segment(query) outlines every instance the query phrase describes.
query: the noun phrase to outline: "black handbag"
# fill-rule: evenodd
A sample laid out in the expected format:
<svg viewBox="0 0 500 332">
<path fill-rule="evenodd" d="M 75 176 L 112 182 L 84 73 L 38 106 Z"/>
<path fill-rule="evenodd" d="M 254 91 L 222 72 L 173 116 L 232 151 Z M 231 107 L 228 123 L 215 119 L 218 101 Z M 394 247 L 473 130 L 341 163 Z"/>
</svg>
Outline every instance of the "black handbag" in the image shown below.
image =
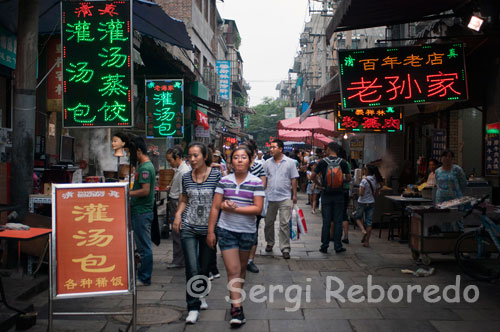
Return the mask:
<svg viewBox="0 0 500 332">
<path fill-rule="evenodd" d="M 160 229 L 158 219 L 156 200 L 154 203 L 153 210 L 153 219 L 151 227 L 151 241 L 157 246 L 159 246 L 161 239 Z"/>
</svg>

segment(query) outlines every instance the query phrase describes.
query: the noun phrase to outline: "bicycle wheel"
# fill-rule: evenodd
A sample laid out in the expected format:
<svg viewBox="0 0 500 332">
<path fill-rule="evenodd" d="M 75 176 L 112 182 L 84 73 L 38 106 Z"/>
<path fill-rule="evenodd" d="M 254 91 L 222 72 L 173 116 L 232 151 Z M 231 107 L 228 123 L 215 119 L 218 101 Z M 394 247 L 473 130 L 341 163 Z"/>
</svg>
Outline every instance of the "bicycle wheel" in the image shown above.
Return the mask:
<svg viewBox="0 0 500 332">
<path fill-rule="evenodd" d="M 455 247 L 455 256 L 460 267 L 464 273 L 476 279 L 487 281 L 500 277 L 500 254 L 490 237 L 485 231 L 473 231 L 461 235 L 457 240 Z"/>
</svg>

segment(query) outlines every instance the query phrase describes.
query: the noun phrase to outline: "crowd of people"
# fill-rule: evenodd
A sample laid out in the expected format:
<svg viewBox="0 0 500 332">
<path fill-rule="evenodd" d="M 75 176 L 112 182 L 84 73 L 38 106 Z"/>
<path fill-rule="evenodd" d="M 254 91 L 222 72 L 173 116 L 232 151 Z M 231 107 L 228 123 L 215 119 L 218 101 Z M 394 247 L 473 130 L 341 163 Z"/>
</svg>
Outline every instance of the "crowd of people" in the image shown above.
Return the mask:
<svg viewBox="0 0 500 332">
<path fill-rule="evenodd" d="M 239 290 L 243 287 L 247 271 L 258 273 L 259 269 L 254 260 L 258 239 L 259 222 L 264 219 L 265 252 L 273 252 L 276 242 L 275 225 L 278 221 L 278 240 L 280 253 L 284 259 L 290 259 L 290 219 L 293 206 L 297 203 L 297 191 L 307 192 L 313 214 L 321 201 L 322 228 L 320 252 L 327 253 L 332 239 L 337 255 L 347 250 L 343 245 L 348 243 L 347 207 L 349 200 L 349 184 L 351 180 L 351 165 L 346 160 L 345 151 L 335 142 L 329 143 L 325 151 L 317 148 L 313 154 L 303 151 L 285 152 L 283 142 L 277 139 L 271 142 L 268 155 L 264 156 L 253 139 L 232 148 L 228 155 L 199 142 L 191 142 L 185 150 L 180 146 L 175 146 L 166 152 L 167 163 L 176 171 L 168 189 L 168 207 L 172 225 L 173 259 L 167 268 L 185 268 L 186 281 L 187 323 L 197 323 L 200 310 L 207 309 L 208 305 L 206 298 L 193 295 L 189 288 L 191 279 L 203 275 L 202 282 L 208 287 L 208 281 L 221 276 L 217 268 L 217 246 L 221 252 L 231 289 L 231 326 L 236 327 L 246 323 Z M 155 174 L 144 139 L 137 137 L 130 139 L 118 135 L 136 168 L 133 187 L 130 193 L 132 218 L 137 250 L 141 258 L 136 284 L 142 286 L 150 285 L 153 265 L 151 238 L 151 224 L 153 213 Z M 364 245 L 369 246 L 374 199 L 382 181 L 376 165 L 365 169 L 366 177 L 361 183 L 356 218 L 364 235 Z"/>
</svg>

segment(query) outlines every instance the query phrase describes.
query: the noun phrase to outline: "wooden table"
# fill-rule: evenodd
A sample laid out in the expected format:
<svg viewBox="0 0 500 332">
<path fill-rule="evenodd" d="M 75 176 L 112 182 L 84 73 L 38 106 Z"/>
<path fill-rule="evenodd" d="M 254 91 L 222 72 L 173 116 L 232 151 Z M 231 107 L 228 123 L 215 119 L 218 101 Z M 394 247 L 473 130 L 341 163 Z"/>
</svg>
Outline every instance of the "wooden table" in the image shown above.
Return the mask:
<svg viewBox="0 0 500 332">
<path fill-rule="evenodd" d="M 408 197 L 404 197 L 400 195 L 399 196 L 393 195 L 395 196 L 383 196 L 386 198 L 396 203 L 400 204 L 402 209 L 401 214 L 401 226 L 400 243 L 408 243 L 409 218 L 406 218 L 405 213 L 406 207 L 411 204 L 431 203 L 434 202 L 430 199 L 424 198 Z"/>
<path fill-rule="evenodd" d="M 18 240 L 18 269 L 20 266 L 20 242 L 23 240 L 30 240 L 42 236 L 50 234 L 52 231 L 51 229 L 41 228 L 33 228 L 33 227 L 28 230 L 9 230 L 7 229 L 0 231 L 0 238 Z M 23 311 L 15 308 L 9 305 L 7 301 L 3 286 L 1 275 L 0 276 L 0 293 L 1 299 L 5 306 L 10 309 L 20 313 L 26 313 Z"/>
</svg>

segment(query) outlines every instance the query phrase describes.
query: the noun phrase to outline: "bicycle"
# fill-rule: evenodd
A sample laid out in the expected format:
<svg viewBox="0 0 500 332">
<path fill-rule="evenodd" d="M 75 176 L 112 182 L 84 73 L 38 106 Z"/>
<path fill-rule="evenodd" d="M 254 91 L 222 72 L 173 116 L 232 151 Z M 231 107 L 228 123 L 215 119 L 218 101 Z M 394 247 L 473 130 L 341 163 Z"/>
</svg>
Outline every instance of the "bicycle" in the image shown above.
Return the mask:
<svg viewBox="0 0 500 332">
<path fill-rule="evenodd" d="M 462 234 L 457 240 L 455 246 L 455 257 L 461 270 L 466 274 L 477 280 L 489 281 L 500 277 L 500 225 L 498 225 L 486 215 L 487 208 L 481 205 L 490 195 L 486 195 L 482 199 L 475 203 L 469 211 L 465 214 L 464 218 L 471 214 L 475 209 L 481 211 L 481 225 L 475 230 Z"/>
</svg>

